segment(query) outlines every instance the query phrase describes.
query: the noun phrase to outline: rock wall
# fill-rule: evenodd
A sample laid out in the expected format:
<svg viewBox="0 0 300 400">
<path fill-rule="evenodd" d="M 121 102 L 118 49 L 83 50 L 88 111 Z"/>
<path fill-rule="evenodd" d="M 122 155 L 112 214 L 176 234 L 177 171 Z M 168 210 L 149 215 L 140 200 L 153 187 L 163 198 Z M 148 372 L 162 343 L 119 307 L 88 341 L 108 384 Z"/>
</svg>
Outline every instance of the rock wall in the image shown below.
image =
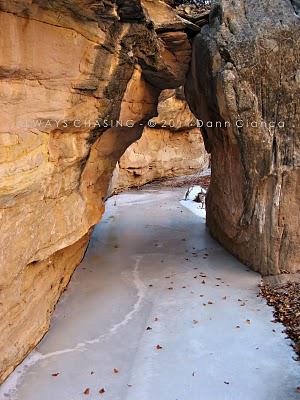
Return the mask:
<svg viewBox="0 0 300 400">
<path fill-rule="evenodd" d="M 194 40 L 192 66 L 187 80 L 186 93 L 191 109 L 206 125 L 204 132 L 207 150 L 211 152 L 212 179 L 207 201 L 207 222 L 212 235 L 230 251 L 263 275 L 295 272 L 300 269 L 299 223 L 300 185 L 300 42 L 300 22 L 290 0 L 219 0 L 210 14 L 210 22 Z"/>
<path fill-rule="evenodd" d="M 197 123 L 196 119 L 191 112 L 185 100 L 182 88 L 175 90 L 163 90 L 160 96 L 158 106 L 158 117 L 152 118 L 144 129 L 141 139 L 132 144 L 125 152 L 121 158 L 114 173 L 111 191 L 116 192 L 123 190 L 130 187 L 138 187 L 159 178 L 179 176 L 193 174 L 199 172 L 208 167 L 209 163 L 209 156 L 205 149 L 203 139 L 199 128 L 197 128 Z"/>
<path fill-rule="evenodd" d="M 128 146 L 139 138 L 146 122 L 156 114 L 157 102 L 160 91 L 167 88 L 174 88 L 183 84 L 190 59 L 190 46 L 183 23 L 164 2 L 147 0 L 105 0 L 96 2 L 89 0 L 11 1 L 2 0 L 0 6 L 0 252 L 0 383 L 39 341 L 48 328 L 51 313 L 59 296 L 66 286 L 74 269 L 83 256 L 92 228 L 99 220 L 103 212 L 103 202 L 116 163 Z"/>
</svg>

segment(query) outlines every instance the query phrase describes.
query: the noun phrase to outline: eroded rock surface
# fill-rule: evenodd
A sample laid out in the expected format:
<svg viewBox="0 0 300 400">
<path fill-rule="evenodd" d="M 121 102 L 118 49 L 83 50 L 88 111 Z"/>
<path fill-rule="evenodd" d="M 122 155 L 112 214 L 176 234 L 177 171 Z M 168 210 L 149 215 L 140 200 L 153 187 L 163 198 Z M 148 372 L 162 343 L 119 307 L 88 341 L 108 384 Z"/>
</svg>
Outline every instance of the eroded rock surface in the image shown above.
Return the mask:
<svg viewBox="0 0 300 400">
<path fill-rule="evenodd" d="M 99 220 L 103 212 L 103 203 L 111 176 L 117 161 L 129 145 L 140 137 L 145 123 L 156 114 L 157 102 L 160 90 L 182 85 L 190 59 L 190 46 L 186 33 L 182 31 L 184 24 L 168 7 L 169 21 L 163 20 L 167 6 L 162 2 L 109 0 L 95 2 L 91 0 L 34 2 L 24 0 L 16 2 L 3 0 L 0 4 L 0 111 L 0 269 L 0 381 L 4 380 L 12 370 L 39 341 L 48 328 L 50 315 L 59 296 L 66 286 L 73 271 L 83 256 L 92 228 Z M 123 127 L 117 127 L 104 121 L 122 121 Z M 125 126 L 127 120 L 134 121 L 134 127 Z"/>
<path fill-rule="evenodd" d="M 187 98 L 193 113 L 213 127 L 205 129 L 206 145 L 212 156 L 212 179 L 207 202 L 208 225 L 214 237 L 244 262 L 265 275 L 299 271 L 300 259 L 299 231 L 300 177 L 300 161 L 300 22 L 293 9 L 292 2 L 286 0 L 262 1 L 250 0 L 220 1 L 214 8 L 210 15 L 210 22 L 194 40 L 192 65 L 186 88 Z M 229 122 L 230 126 L 225 127 L 225 122 Z M 215 127 L 217 122 L 223 126 Z"/>
<path fill-rule="evenodd" d="M 160 96 L 158 107 L 158 116 L 150 120 L 148 125 L 144 129 L 142 137 L 128 148 L 120 160 L 114 173 L 111 190 L 116 192 L 131 187 L 137 187 L 160 178 L 181 176 L 196 173 L 208 167 L 209 163 L 209 156 L 205 149 L 203 139 L 199 128 L 197 128 L 197 123 L 196 119 L 191 112 L 186 102 L 182 88 L 175 90 L 163 90 Z"/>
</svg>

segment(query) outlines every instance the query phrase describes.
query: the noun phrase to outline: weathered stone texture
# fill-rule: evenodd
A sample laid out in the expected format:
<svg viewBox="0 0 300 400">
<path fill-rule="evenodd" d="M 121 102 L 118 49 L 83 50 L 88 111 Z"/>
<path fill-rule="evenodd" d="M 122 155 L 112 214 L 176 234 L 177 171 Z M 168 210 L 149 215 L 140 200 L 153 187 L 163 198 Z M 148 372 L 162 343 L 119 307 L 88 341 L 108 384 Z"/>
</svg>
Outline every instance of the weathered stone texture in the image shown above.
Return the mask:
<svg viewBox="0 0 300 400">
<path fill-rule="evenodd" d="M 299 221 L 300 187 L 300 79 L 300 22 L 294 11 L 291 2 L 286 0 L 220 0 L 210 14 L 210 22 L 195 39 L 193 45 L 193 61 L 186 87 L 187 98 L 192 111 L 206 123 L 212 121 L 213 128 L 205 128 L 206 146 L 211 153 L 212 180 L 207 201 L 207 223 L 212 234 L 229 250 L 251 267 L 265 275 L 286 272 L 295 272 L 300 269 Z M 243 121 L 243 127 L 236 126 L 236 121 Z M 222 127 L 215 127 L 215 122 L 222 122 Z M 225 127 L 225 121 L 230 122 L 230 127 Z M 284 123 L 285 127 L 280 127 L 280 122 Z"/>
<path fill-rule="evenodd" d="M 145 123 L 156 114 L 158 96 L 161 90 L 183 84 L 190 57 L 190 45 L 186 34 L 178 29 L 177 18 L 170 7 L 171 23 L 167 28 L 160 20 L 160 33 L 155 31 L 155 12 L 148 16 L 147 2 L 106 0 L 96 2 L 91 0 L 11 1 L 2 0 L 0 4 L 0 273 L 0 380 L 1 382 L 36 344 L 48 328 L 50 315 L 59 296 L 84 253 L 92 227 L 99 221 L 103 211 L 103 203 L 112 173 L 118 160 L 129 145 L 140 137 Z M 133 127 L 117 127 L 105 124 L 104 119 L 125 122 L 129 119 L 137 124 Z M 155 2 L 158 16 L 165 3 Z M 176 61 L 180 57 L 185 57 L 181 67 Z M 171 37 L 158 37 L 162 33 L 166 36 L 170 27 Z"/>
<path fill-rule="evenodd" d="M 137 187 L 156 179 L 168 177 L 173 177 L 197 173 L 209 166 L 209 156 L 205 149 L 200 129 L 196 127 L 197 123 L 196 119 L 191 112 L 185 100 L 182 88 L 175 90 L 163 90 L 159 98 L 158 109 L 158 116 L 150 120 L 149 126 L 145 127 L 141 139 L 131 145 L 125 152 L 119 161 L 113 177 L 111 192 L 116 192 L 131 187 Z"/>
</svg>

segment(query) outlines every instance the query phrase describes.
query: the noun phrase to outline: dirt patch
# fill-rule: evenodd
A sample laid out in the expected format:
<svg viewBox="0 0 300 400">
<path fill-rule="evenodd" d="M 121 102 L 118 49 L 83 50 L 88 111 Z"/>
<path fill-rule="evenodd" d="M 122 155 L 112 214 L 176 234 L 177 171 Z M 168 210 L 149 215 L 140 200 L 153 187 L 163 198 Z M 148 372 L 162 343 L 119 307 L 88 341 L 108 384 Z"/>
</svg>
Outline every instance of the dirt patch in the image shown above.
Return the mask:
<svg viewBox="0 0 300 400">
<path fill-rule="evenodd" d="M 155 187 L 185 187 L 187 188 L 192 186 L 199 185 L 206 189 L 208 189 L 210 183 L 211 177 L 210 175 L 206 175 L 204 176 L 200 174 L 196 174 L 194 175 L 190 175 L 172 178 L 165 178 L 153 181 L 153 182 L 146 185 L 143 187 L 150 187 L 148 186 Z"/>
<path fill-rule="evenodd" d="M 267 301 L 267 303 L 275 308 L 274 316 L 276 320 L 285 325 L 287 335 L 294 341 L 294 349 L 300 357 L 300 282 L 291 282 L 280 285 L 263 285 L 261 289 L 261 294 Z"/>
</svg>

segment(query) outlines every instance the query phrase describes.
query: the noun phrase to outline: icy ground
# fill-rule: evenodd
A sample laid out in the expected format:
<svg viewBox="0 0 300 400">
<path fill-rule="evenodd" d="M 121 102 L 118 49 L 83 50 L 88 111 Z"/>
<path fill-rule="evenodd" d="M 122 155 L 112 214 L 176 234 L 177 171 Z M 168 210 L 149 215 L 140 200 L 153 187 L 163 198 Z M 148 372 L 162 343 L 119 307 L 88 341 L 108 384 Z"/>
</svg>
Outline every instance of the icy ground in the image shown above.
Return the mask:
<svg viewBox="0 0 300 400">
<path fill-rule="evenodd" d="M 218 245 L 208 234 L 205 225 L 205 211 L 195 209 L 200 205 L 182 201 L 186 189 L 133 191 L 109 199 L 103 220 L 96 228 L 86 257 L 74 274 L 68 289 L 62 297 L 55 311 L 50 330 L 38 346 L 1 387 L 0 398 L 14 400 L 80 400 L 85 399 L 132 400 L 300 400 L 295 388 L 300 385 L 300 370 L 288 341 L 282 333 L 282 325 L 273 323 L 272 311 L 257 294 L 261 277 L 241 264 Z"/>
</svg>

